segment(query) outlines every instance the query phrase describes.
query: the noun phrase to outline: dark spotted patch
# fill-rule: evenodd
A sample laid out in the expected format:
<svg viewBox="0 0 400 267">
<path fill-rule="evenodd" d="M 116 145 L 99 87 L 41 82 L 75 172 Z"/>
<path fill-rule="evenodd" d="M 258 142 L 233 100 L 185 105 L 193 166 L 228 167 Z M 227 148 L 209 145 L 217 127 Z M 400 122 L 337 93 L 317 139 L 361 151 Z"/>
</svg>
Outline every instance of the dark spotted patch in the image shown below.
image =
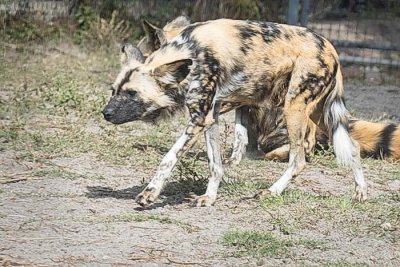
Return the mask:
<svg viewBox="0 0 400 267">
<path fill-rule="evenodd" d="M 298 32 L 298 35 L 302 37 L 306 37 L 309 34 L 311 34 L 313 37 L 320 52 L 324 50 L 325 48 L 325 39 L 321 36 L 310 29 L 306 28 L 305 29 Z"/>
<path fill-rule="evenodd" d="M 317 57 L 317 59 L 319 63 L 319 65 L 320 67 L 325 69 L 329 67 L 328 66 L 322 56 L 322 51 L 320 51 Z"/>
<path fill-rule="evenodd" d="M 242 72 L 243 72 L 245 66 L 242 64 L 235 64 L 233 68 L 231 70 L 231 74 L 236 74 Z"/>
<path fill-rule="evenodd" d="M 320 51 L 323 51 L 325 48 L 325 41 L 323 37 L 311 30 L 308 31 L 313 35 L 313 36 Z"/>
<path fill-rule="evenodd" d="M 325 72 L 324 76 L 318 76 L 312 73 L 308 73 L 305 77 L 302 77 L 303 81 L 300 86 L 300 94 L 307 90 L 307 89 L 311 91 L 311 95 L 305 98 L 305 103 L 308 104 L 314 99 L 316 95 L 320 94 L 328 86 L 333 89 L 336 85 L 336 80 L 335 78 L 337 73 L 338 67 L 338 62 L 335 60 L 333 72 L 330 72 L 326 63 L 321 58 L 322 62 L 320 62 L 321 67 L 325 67 Z"/>
<path fill-rule="evenodd" d="M 391 156 L 391 151 L 390 149 L 394 133 L 397 130 L 398 126 L 394 124 L 389 124 L 382 130 L 379 141 L 376 146 L 375 151 L 375 155 L 378 157 L 386 158 Z"/>
<path fill-rule="evenodd" d="M 238 28 L 240 40 L 242 41 L 242 45 L 240 49 L 245 55 L 253 48 L 253 43 L 252 38 L 260 34 L 260 32 L 258 29 L 251 26 L 245 26 L 241 25 L 236 28 Z"/>
<path fill-rule="evenodd" d="M 248 24 L 261 28 L 259 29 L 259 33 L 256 29 L 257 34 L 261 34 L 263 38 L 264 42 L 269 43 L 275 40 L 276 39 L 281 37 L 282 33 L 282 32 L 279 25 L 275 23 L 269 22 L 249 21 L 248 20 Z"/>
<path fill-rule="evenodd" d="M 261 24 L 262 28 L 262 33 L 264 41 L 264 42 L 269 43 L 275 40 L 281 36 L 282 32 L 279 26 L 273 23 L 262 22 Z"/>
<path fill-rule="evenodd" d="M 319 76 L 313 73 L 308 72 L 306 76 L 302 76 L 302 81 L 299 87 L 299 94 L 301 94 L 307 90 L 311 91 L 313 95 L 315 95 L 319 93 L 326 85 L 326 81 L 325 76 Z"/>
<path fill-rule="evenodd" d="M 223 68 L 218 60 L 216 59 L 212 50 L 208 48 L 197 45 L 196 40 L 192 40 L 190 43 L 196 57 L 201 54 L 204 59 L 192 69 L 192 76 L 193 80 L 197 80 L 201 82 L 201 86 L 197 88 L 193 88 L 186 94 L 186 104 L 192 117 L 194 118 L 198 117 L 199 119 L 192 121 L 197 125 L 196 123 L 201 123 L 202 118 L 207 114 L 211 107 L 213 98 L 218 84 L 219 84 L 222 79 L 222 74 L 227 72 Z"/>
<path fill-rule="evenodd" d="M 260 108 L 253 108 L 248 116 L 255 116 L 254 120 L 257 121 L 259 135 L 258 142 L 262 151 L 266 153 L 270 152 L 284 145 L 289 143 L 288 134 L 285 119 L 284 121 L 283 111 L 281 107 L 273 107 L 267 108 L 264 107 Z"/>
<path fill-rule="evenodd" d="M 243 54 L 247 55 L 249 50 L 251 50 L 253 47 L 253 43 L 251 42 L 245 42 L 240 48 L 240 49 L 243 53 Z"/>
<path fill-rule="evenodd" d="M 302 37 L 306 37 L 309 32 L 310 31 L 306 28 L 303 28 L 305 29 L 300 31 L 299 30 L 298 35 Z"/>
<path fill-rule="evenodd" d="M 262 92 L 268 89 L 268 76 L 266 74 L 262 74 L 259 80 L 255 82 L 254 88 L 255 86 L 255 91 L 258 93 Z"/>
<path fill-rule="evenodd" d="M 131 76 L 133 72 L 137 71 L 137 68 L 133 68 L 135 69 L 132 69 L 126 72 L 124 77 L 118 85 L 116 89 L 117 92 L 121 90 L 122 86 L 126 83 L 129 82 L 130 76 Z"/>
<path fill-rule="evenodd" d="M 260 31 L 253 27 L 249 25 L 243 26 L 245 25 L 241 25 L 237 27 L 239 32 L 239 35 L 242 40 L 245 40 L 250 39 L 260 34 Z"/>
<path fill-rule="evenodd" d="M 287 33 L 285 33 L 284 36 L 286 40 L 290 41 L 291 37 L 291 35 Z"/>
</svg>

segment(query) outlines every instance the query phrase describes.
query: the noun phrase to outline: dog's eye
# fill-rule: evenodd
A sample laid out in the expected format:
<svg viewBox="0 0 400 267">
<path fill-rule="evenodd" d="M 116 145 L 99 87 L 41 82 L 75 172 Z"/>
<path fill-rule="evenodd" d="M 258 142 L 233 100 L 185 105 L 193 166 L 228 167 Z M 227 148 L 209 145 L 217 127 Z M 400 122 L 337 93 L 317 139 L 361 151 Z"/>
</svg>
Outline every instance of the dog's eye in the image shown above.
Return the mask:
<svg viewBox="0 0 400 267">
<path fill-rule="evenodd" d="M 133 97 L 134 96 L 138 93 L 135 91 L 127 91 L 127 93 L 128 95 Z"/>
</svg>

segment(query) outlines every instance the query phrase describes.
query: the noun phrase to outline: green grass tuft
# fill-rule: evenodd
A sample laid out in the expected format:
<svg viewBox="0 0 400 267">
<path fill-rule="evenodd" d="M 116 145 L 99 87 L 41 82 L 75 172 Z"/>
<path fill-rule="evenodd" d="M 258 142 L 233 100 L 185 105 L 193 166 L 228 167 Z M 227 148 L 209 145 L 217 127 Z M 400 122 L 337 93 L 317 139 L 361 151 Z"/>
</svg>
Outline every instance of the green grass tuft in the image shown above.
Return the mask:
<svg viewBox="0 0 400 267">
<path fill-rule="evenodd" d="M 233 256 L 238 257 L 248 256 L 257 257 L 265 257 L 267 256 L 277 258 L 282 258 L 286 257 L 290 255 L 289 247 L 293 246 L 293 242 L 285 240 L 281 240 L 271 233 L 263 233 L 252 231 L 238 232 L 240 231 L 232 231 L 224 234 L 223 239 L 224 244 L 231 247 L 233 247 L 237 250 L 233 253 Z"/>
</svg>

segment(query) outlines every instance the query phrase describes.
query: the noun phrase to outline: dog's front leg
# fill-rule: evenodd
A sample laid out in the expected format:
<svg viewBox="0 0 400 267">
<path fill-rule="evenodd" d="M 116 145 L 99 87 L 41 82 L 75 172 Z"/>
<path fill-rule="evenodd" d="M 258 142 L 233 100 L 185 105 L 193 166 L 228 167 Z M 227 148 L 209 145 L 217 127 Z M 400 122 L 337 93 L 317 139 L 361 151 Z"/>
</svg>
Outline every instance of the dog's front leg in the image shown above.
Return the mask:
<svg viewBox="0 0 400 267">
<path fill-rule="evenodd" d="M 219 104 L 216 104 L 212 113 L 213 115 L 213 122 L 209 128 L 205 133 L 205 138 L 206 142 L 208 159 L 209 163 L 210 175 L 208 184 L 206 192 L 204 195 L 200 196 L 196 199 L 196 206 L 200 207 L 203 206 L 210 206 L 215 203 L 220 182 L 223 176 L 223 169 L 221 156 L 219 144 L 219 131 L 218 118 L 220 106 Z"/>
<path fill-rule="evenodd" d="M 137 203 L 143 206 L 147 206 L 151 204 L 156 200 L 160 193 L 163 187 L 165 181 L 170 175 L 176 163 L 181 155 L 195 143 L 200 133 L 204 131 L 204 127 L 197 125 L 191 120 L 183 133 L 164 157 L 161 162 L 158 169 L 156 174 L 151 181 L 143 191 L 138 195 L 136 199 Z"/>
</svg>

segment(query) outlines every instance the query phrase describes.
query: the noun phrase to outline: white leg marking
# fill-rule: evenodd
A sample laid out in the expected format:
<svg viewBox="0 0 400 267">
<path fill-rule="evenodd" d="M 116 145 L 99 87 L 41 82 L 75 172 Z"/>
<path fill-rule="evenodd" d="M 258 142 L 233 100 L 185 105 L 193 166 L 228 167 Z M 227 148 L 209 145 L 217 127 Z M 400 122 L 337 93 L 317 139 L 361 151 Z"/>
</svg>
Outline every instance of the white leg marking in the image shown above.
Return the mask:
<svg viewBox="0 0 400 267">
<path fill-rule="evenodd" d="M 294 168 L 293 164 L 291 164 L 281 177 L 272 185 L 269 189 L 273 195 L 279 195 L 284 191 L 282 190 L 286 189 L 293 177 L 294 172 Z"/>
<path fill-rule="evenodd" d="M 165 155 L 160 164 L 157 172 L 155 176 L 149 184 L 149 188 L 151 186 L 158 188 L 162 187 L 163 184 L 166 178 L 168 178 L 172 171 L 178 159 L 177 157 L 177 153 L 183 148 L 188 139 L 188 134 L 187 136 L 185 132 L 179 138 L 173 146 L 166 155 Z"/>
<path fill-rule="evenodd" d="M 211 126 L 211 127 L 205 134 L 207 148 L 207 152 L 209 160 L 209 166 L 211 174 L 207 188 L 206 193 L 209 196 L 215 199 L 217 195 L 217 192 L 219 187 L 220 181 L 223 175 L 223 170 L 218 140 L 219 131 L 218 130 L 218 124 L 216 123 Z"/>
<path fill-rule="evenodd" d="M 355 145 L 348 132 L 342 125 L 339 125 L 335 132 L 333 134 L 333 144 L 338 164 L 341 165 L 351 166 L 354 175 L 355 185 L 355 192 L 352 198 L 357 201 L 363 201 L 367 199 L 367 185 L 366 181 L 364 177 L 359 155 L 359 151 L 357 151 L 357 146 Z"/>
<path fill-rule="evenodd" d="M 238 109 L 236 109 L 235 114 L 235 138 L 233 150 L 232 154 L 229 161 L 230 164 L 235 165 L 239 164 L 243 157 L 246 151 L 246 147 L 248 143 L 248 133 L 246 128 L 243 124 L 241 111 Z"/>
</svg>

